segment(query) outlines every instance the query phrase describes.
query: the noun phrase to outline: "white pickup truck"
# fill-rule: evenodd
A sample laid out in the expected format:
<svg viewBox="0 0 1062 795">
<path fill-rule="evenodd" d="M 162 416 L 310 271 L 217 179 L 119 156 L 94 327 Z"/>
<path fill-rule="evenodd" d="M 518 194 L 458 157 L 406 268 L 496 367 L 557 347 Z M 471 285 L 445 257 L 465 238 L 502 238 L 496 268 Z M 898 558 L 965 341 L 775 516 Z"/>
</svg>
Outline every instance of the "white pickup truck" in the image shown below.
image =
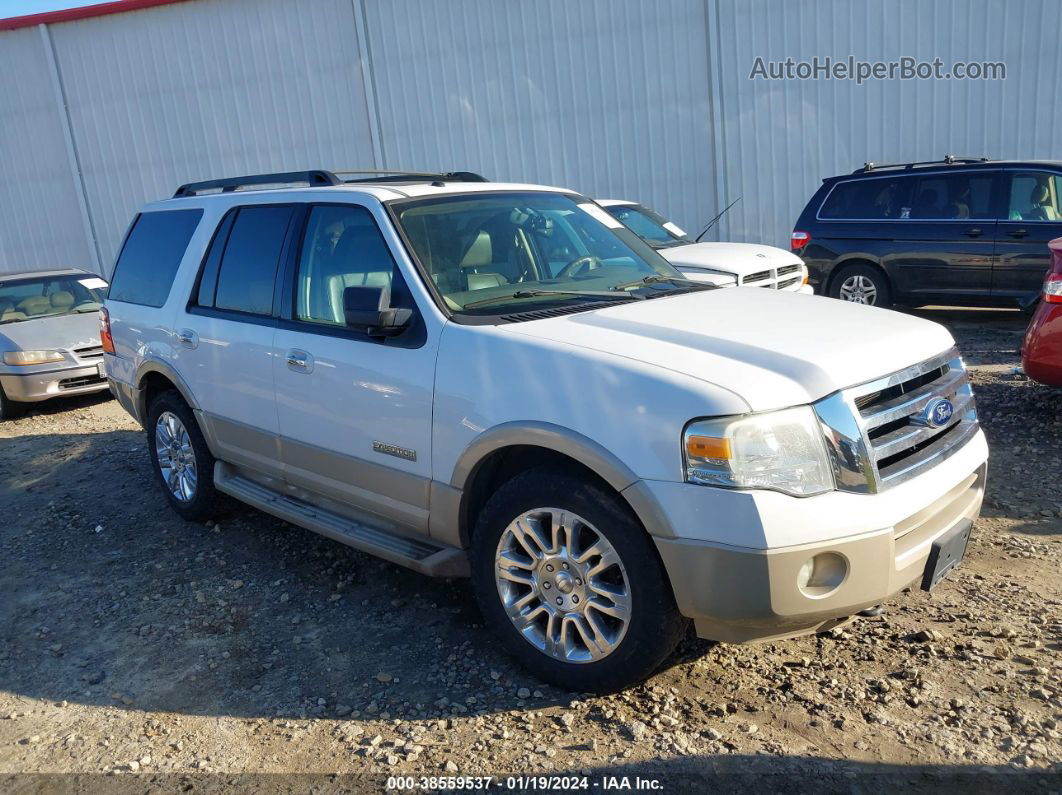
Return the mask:
<svg viewBox="0 0 1062 795">
<path fill-rule="evenodd" d="M 742 286 L 782 290 L 810 295 L 815 292 L 808 282 L 808 269 L 799 256 L 780 248 L 760 244 L 725 242 L 699 242 L 674 223 L 644 205 L 628 200 L 604 199 L 597 202 L 651 246 L 687 278 L 724 287 Z"/>
<path fill-rule="evenodd" d="M 913 585 L 932 588 L 962 557 L 985 490 L 987 448 L 962 360 L 943 326 L 902 314 L 782 291 L 718 289 L 691 282 L 598 205 L 570 190 L 477 181 L 468 173 L 344 180 L 329 171 L 250 176 L 181 186 L 174 198 L 146 205 L 133 221 L 117 261 L 100 328 L 111 389 L 144 428 L 159 485 L 174 510 L 187 519 L 206 518 L 219 491 L 303 527 L 429 575 L 470 575 L 486 624 L 524 665 L 541 677 L 577 691 L 613 690 L 650 675 L 669 655 L 691 619 L 699 636 L 737 643 L 825 630 Z"/>
</svg>

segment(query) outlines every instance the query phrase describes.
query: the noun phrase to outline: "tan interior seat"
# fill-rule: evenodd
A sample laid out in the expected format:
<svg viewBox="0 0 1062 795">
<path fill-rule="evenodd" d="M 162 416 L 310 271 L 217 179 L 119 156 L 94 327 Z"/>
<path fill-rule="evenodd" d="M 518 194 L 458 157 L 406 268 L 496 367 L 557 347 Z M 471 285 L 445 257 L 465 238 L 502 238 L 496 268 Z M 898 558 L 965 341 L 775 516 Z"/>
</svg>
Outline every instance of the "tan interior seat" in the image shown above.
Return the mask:
<svg viewBox="0 0 1062 795">
<path fill-rule="evenodd" d="M 48 297 L 42 296 L 32 296 L 21 300 L 17 305 L 17 309 L 29 316 L 39 315 L 48 313 L 51 308 L 51 303 Z"/>
<path fill-rule="evenodd" d="M 394 264 L 390 252 L 377 229 L 372 226 L 352 226 L 345 231 L 336 246 L 329 268 L 331 275 L 327 277 L 326 285 L 330 310 L 333 320 L 338 323 L 344 323 L 343 298 L 344 288 L 352 286 L 377 286 L 390 288 Z"/>
<path fill-rule="evenodd" d="M 62 310 L 68 310 L 74 305 L 75 298 L 72 292 L 61 290 L 53 293 L 48 297 L 52 308 Z"/>
</svg>

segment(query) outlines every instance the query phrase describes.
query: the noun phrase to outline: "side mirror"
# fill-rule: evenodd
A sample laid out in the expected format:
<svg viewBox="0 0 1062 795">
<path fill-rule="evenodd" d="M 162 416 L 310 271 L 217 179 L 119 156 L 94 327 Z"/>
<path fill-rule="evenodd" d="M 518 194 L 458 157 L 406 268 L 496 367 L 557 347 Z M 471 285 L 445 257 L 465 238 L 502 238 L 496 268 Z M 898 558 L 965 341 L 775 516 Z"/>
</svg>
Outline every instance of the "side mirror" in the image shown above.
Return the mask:
<svg viewBox="0 0 1062 795">
<path fill-rule="evenodd" d="M 345 288 L 343 293 L 345 321 L 347 326 L 375 337 L 393 336 L 404 330 L 412 318 L 412 310 L 405 308 L 394 308 L 390 306 L 390 291 L 388 287 L 374 286 L 352 286 Z"/>
</svg>

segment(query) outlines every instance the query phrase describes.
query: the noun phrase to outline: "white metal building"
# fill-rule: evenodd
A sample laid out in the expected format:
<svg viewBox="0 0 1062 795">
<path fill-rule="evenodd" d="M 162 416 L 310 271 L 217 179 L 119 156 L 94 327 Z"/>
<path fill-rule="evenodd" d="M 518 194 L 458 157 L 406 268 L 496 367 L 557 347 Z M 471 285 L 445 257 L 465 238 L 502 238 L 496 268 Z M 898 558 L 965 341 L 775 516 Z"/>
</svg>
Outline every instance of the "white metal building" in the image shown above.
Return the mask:
<svg viewBox="0 0 1062 795">
<path fill-rule="evenodd" d="M 718 238 L 786 245 L 793 221 L 822 178 L 873 161 L 929 160 L 953 154 L 1060 159 L 1062 5 L 1053 0 L 796 0 L 286 0 L 127 0 L 78 10 L 0 22 L 0 271 L 63 263 L 108 273 L 125 229 L 140 203 L 169 195 L 182 182 L 249 173 L 316 168 L 386 168 L 477 171 L 491 178 L 564 185 L 597 198 L 636 198 L 694 230 L 735 197 L 743 198 L 715 230 Z M 1006 64 L 1006 80 L 751 80 L 754 61 L 851 56 L 861 60 L 992 61 Z"/>
</svg>

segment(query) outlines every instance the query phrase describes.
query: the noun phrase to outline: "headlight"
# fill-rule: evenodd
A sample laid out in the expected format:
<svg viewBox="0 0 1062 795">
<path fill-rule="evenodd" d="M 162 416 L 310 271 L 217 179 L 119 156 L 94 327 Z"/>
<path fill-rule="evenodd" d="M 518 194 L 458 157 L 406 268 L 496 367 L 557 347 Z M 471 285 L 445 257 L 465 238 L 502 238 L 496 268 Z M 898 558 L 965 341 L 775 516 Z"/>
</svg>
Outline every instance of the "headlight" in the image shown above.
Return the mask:
<svg viewBox="0 0 1062 795">
<path fill-rule="evenodd" d="M 59 351 L 49 350 L 42 351 L 23 351 L 5 352 L 3 355 L 3 360 L 5 364 L 15 366 L 26 366 L 65 361 L 65 357 Z"/>
<path fill-rule="evenodd" d="M 818 421 L 810 406 L 803 406 L 769 413 L 696 421 L 686 427 L 684 438 L 686 480 L 692 483 L 733 488 L 772 489 L 796 496 L 808 496 L 832 490 L 835 486 L 832 469 Z"/>
</svg>

